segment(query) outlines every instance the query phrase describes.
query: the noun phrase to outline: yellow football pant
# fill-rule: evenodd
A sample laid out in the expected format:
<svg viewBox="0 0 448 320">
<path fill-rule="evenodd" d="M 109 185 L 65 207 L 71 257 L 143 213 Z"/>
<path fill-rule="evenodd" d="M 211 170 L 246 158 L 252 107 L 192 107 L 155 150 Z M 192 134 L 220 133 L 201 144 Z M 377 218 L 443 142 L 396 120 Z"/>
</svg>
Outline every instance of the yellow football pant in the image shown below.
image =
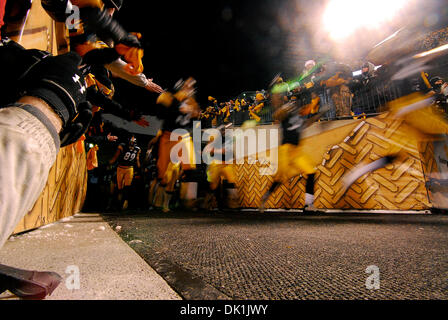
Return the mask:
<svg viewBox="0 0 448 320">
<path fill-rule="evenodd" d="M 235 183 L 236 181 L 234 172 L 232 166 L 227 164 L 222 163 L 218 163 L 214 161 L 209 165 L 207 172 L 207 177 L 209 184 L 210 182 L 210 187 L 212 190 L 216 190 L 220 184 L 221 180 L 227 180 L 228 183 Z"/>
<path fill-rule="evenodd" d="M 180 164 L 176 164 L 172 162 L 170 162 L 166 171 L 164 177 L 161 182 L 161 184 L 166 186 L 165 189 L 166 192 L 174 192 L 175 184 L 179 176 L 180 172 Z"/>
<path fill-rule="evenodd" d="M 296 146 L 291 144 L 284 144 L 279 147 L 278 154 L 278 162 L 277 171 L 274 177 L 274 181 L 279 182 L 286 183 L 290 179 L 301 174 L 310 174 L 315 173 L 316 169 L 311 163 L 312 163 L 310 159 L 302 150 L 300 146 Z"/>
<path fill-rule="evenodd" d="M 131 186 L 133 178 L 134 172 L 133 167 L 129 167 L 125 166 L 121 167 L 122 166 L 118 166 L 117 169 L 117 186 L 119 190 L 121 190 L 125 187 L 127 186 Z"/>
</svg>

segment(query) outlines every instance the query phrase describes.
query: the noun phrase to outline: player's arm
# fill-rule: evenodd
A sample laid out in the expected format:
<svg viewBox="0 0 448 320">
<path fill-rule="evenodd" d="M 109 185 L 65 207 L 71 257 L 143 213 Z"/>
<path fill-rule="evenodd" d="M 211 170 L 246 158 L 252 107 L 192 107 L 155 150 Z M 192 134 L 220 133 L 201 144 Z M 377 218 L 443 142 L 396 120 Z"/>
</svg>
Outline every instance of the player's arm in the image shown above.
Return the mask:
<svg viewBox="0 0 448 320">
<path fill-rule="evenodd" d="M 104 66 L 110 71 L 111 71 L 114 76 L 125 80 L 137 86 L 142 87 L 150 91 L 160 93 L 164 91 L 160 86 L 153 82 L 153 79 L 148 79 L 145 74 L 141 73 L 137 74 L 138 75 L 133 75 L 129 73 L 125 70 L 127 63 L 121 59 L 117 59 L 110 63 Z"/>
<path fill-rule="evenodd" d="M 24 97 L 19 98 L 18 103 L 22 103 L 30 106 L 40 110 L 48 119 L 58 133 L 62 130 L 62 120 L 49 105 L 43 100 L 35 97 L 29 96 L 24 96 Z"/>
<path fill-rule="evenodd" d="M 140 149 L 137 154 L 136 158 L 136 162 L 137 166 L 140 170 L 141 167 L 140 160 L 141 149 Z"/>
<path fill-rule="evenodd" d="M 144 163 L 149 163 L 149 160 L 151 156 L 152 152 L 152 148 L 149 148 L 146 152 L 145 156 Z"/>
<path fill-rule="evenodd" d="M 2 66 L 2 74 L 9 80 L 6 86 L 8 94 L 1 97 L 4 105 L 12 103 L 13 98 L 21 95 L 38 98 L 47 105 L 40 110 L 49 110 L 57 114 L 56 122 L 61 122 L 55 127 L 59 133 L 60 146 L 64 146 L 76 142 L 86 130 L 92 118 L 91 105 L 86 102 L 85 88 L 86 84 L 79 69 L 81 58 L 78 54 L 72 52 L 57 56 L 52 56 L 48 53 L 34 49 L 27 50 L 11 41 L 6 45 L 0 46 L 0 61 L 5 62 Z M 23 99 L 18 102 L 24 104 L 31 103 Z M 48 119 L 41 119 L 45 124 Z"/>
<path fill-rule="evenodd" d="M 94 86 L 92 86 L 87 89 L 87 97 L 88 101 L 92 103 L 93 105 L 100 106 L 107 112 L 124 119 L 130 121 L 134 120 L 131 113 L 129 109 L 126 108 L 119 103 L 109 98 L 103 93 Z"/>
<path fill-rule="evenodd" d="M 80 14 L 84 24 L 96 31 L 101 39 L 113 39 L 115 43 L 122 43 L 130 47 L 142 47 L 137 37 L 125 31 L 121 25 L 109 15 L 107 11 L 96 7 L 87 6 L 80 9 Z M 49 15 L 55 20 L 59 22 L 65 22 L 68 17 L 72 14 L 73 6 L 70 0 L 42 0 L 42 6 Z"/>
<path fill-rule="evenodd" d="M 109 162 L 110 165 L 111 163 L 111 165 L 115 163 L 123 150 L 123 149 L 121 145 L 119 145 L 116 152 L 114 156 Z"/>
<path fill-rule="evenodd" d="M 81 20 L 90 28 L 93 30 L 95 30 L 100 39 L 112 39 L 116 44 L 121 43 L 129 47 L 135 47 L 140 48 L 141 44 L 136 36 L 128 33 L 124 29 L 121 25 L 108 14 L 107 10 L 103 10 L 99 8 L 88 6 L 90 7 L 84 7 L 80 9 Z"/>
</svg>

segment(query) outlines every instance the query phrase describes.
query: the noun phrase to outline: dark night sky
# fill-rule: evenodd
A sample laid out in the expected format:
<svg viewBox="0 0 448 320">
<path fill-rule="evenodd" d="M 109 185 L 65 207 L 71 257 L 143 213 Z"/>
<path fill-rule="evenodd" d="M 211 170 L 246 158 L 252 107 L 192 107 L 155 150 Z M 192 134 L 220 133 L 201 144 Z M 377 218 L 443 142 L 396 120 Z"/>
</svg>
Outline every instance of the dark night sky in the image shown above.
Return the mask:
<svg viewBox="0 0 448 320">
<path fill-rule="evenodd" d="M 285 69 L 294 74 L 286 64 L 286 45 L 287 39 L 278 25 L 280 9 L 285 10 L 286 0 L 274 1 L 184 1 L 135 1 L 126 0 L 122 9 L 116 17 L 128 31 L 137 31 L 143 34 L 145 53 L 144 62 L 146 74 L 163 87 L 169 89 L 181 78 L 192 76 L 197 79 L 198 99 L 204 104 L 208 96 L 212 95 L 221 101 L 232 98 L 243 91 L 265 89 L 276 74 Z M 141 99 L 141 90 L 134 94 Z M 126 92 L 132 88 L 119 82 L 127 88 Z M 148 101 L 153 101 L 152 94 Z M 145 2 L 145 7 L 140 5 Z"/>
<path fill-rule="evenodd" d="M 327 0 L 259 0 L 255 1 L 233 0 L 189 1 L 168 1 L 124 0 L 123 9 L 115 16 L 127 31 L 142 33 L 145 52 L 144 62 L 145 68 L 144 73 L 164 88 L 171 89 L 178 79 L 192 76 L 197 79 L 198 99 L 202 107 L 206 107 L 207 98 L 210 94 L 220 101 L 227 101 L 244 91 L 266 89 L 274 76 L 278 73 L 287 78 L 295 76 L 301 71 L 304 61 L 312 58 L 317 59 L 337 51 L 334 44 L 329 42 L 320 32 L 322 11 Z M 396 18 L 397 23 L 379 34 L 357 33 L 346 45 L 342 57 L 360 59 L 366 54 L 367 50 L 393 32 L 400 24 Z M 133 105 L 154 104 L 157 96 L 118 80 L 117 85 L 117 99 Z M 417 0 L 426 3 L 439 3 L 443 0 Z M 410 15 L 403 18 L 409 19 Z"/>
</svg>

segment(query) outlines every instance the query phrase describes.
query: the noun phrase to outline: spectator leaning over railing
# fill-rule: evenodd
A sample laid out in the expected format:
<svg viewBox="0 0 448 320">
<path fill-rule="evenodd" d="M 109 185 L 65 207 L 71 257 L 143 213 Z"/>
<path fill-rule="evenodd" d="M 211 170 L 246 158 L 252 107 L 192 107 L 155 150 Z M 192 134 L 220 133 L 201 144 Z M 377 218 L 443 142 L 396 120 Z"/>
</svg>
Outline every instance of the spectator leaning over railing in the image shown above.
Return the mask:
<svg viewBox="0 0 448 320">
<path fill-rule="evenodd" d="M 257 92 L 255 99 L 255 100 L 249 107 L 249 111 L 250 119 L 252 119 L 256 121 L 256 122 L 260 122 L 261 120 L 260 116 L 259 115 L 260 111 L 263 109 L 264 105 L 265 98 L 263 94 L 261 92 Z"/>
<path fill-rule="evenodd" d="M 378 91 L 378 87 L 379 83 L 378 78 L 375 71 L 375 66 L 370 62 L 366 62 L 362 67 L 362 73 L 360 77 L 355 78 L 347 84 L 353 94 L 353 101 L 352 110 L 356 116 L 363 113 L 374 113 L 378 111 L 378 109 L 382 103 L 380 98 L 382 93 Z"/>
<path fill-rule="evenodd" d="M 349 89 L 346 85 L 352 77 L 352 73 L 349 67 L 343 64 L 337 63 L 333 63 L 326 66 L 326 75 L 320 83 L 324 89 L 328 99 L 331 99 L 331 105 L 334 106 L 334 114 L 336 118 L 346 117 L 350 115 L 351 107 L 351 94 Z"/>
<path fill-rule="evenodd" d="M 327 105 L 329 110 L 325 117 L 330 120 L 335 119 L 335 110 L 332 99 L 326 91 L 326 88 L 321 86 L 322 75 L 325 74 L 325 66 L 321 64 L 317 64 L 314 60 L 309 60 L 305 62 L 304 69 L 301 76 L 302 80 L 301 87 L 298 88 L 300 93 L 303 93 L 298 97 L 302 100 L 301 104 L 316 104 L 317 98 L 320 106 L 309 114 L 317 113 L 318 108 Z"/>
<path fill-rule="evenodd" d="M 71 22 L 71 25 L 67 25 L 69 32 L 71 50 L 75 51 L 83 57 L 85 63 L 92 64 L 102 64 L 111 71 L 114 76 L 119 77 L 135 85 L 143 87 L 149 91 L 160 93 L 164 90 L 143 74 L 143 67 L 141 60 L 143 53 L 139 39 L 140 34 L 133 34 L 126 32 L 123 28 L 113 17 L 114 13 L 120 9 L 124 0 L 42 0 L 42 6 L 46 11 L 55 21 L 62 22 Z M 74 6 L 79 7 L 80 21 L 71 18 Z M 124 60 L 119 57 L 122 56 Z"/>
<path fill-rule="evenodd" d="M 82 59 L 75 52 L 53 58 L 49 53 L 37 50 L 27 50 L 12 41 L 0 42 L 0 61 L 2 61 L 2 76 L 9 81 L 0 88 L 0 164 L 0 248 L 4 244 L 18 223 L 32 208 L 45 186 L 50 169 L 54 163 L 60 147 L 76 142 L 87 128 L 92 117 L 91 106 L 86 100 L 86 85 L 78 67 Z M 43 299 L 57 287 L 62 279 L 59 275 L 49 272 L 26 271 L 0 265 L 0 292 L 7 290 L 23 298 L 34 299 Z"/>
<path fill-rule="evenodd" d="M 444 81 L 441 77 L 436 76 L 430 79 L 430 81 L 431 87 L 435 94 L 435 102 L 439 108 L 440 109 L 446 114 L 448 111 L 448 83 Z"/>
</svg>

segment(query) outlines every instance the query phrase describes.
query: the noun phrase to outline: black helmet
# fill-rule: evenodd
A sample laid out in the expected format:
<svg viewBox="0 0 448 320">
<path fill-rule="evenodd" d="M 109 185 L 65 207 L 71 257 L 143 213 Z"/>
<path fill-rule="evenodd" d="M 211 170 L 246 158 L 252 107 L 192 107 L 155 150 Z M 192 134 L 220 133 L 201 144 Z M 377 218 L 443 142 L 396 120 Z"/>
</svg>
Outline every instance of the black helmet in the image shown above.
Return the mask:
<svg viewBox="0 0 448 320">
<path fill-rule="evenodd" d="M 430 79 L 430 83 L 433 88 L 439 88 L 441 85 L 441 83 L 437 84 L 436 82 L 442 81 L 443 83 L 443 79 L 441 77 L 437 76 L 434 77 Z"/>
<path fill-rule="evenodd" d="M 128 143 L 130 146 L 135 146 L 137 144 L 137 140 L 135 136 L 134 137 L 133 135 L 129 138 Z"/>
<path fill-rule="evenodd" d="M 104 5 L 108 8 L 114 8 L 118 11 L 120 10 L 123 4 L 123 0 L 103 0 Z"/>
</svg>

